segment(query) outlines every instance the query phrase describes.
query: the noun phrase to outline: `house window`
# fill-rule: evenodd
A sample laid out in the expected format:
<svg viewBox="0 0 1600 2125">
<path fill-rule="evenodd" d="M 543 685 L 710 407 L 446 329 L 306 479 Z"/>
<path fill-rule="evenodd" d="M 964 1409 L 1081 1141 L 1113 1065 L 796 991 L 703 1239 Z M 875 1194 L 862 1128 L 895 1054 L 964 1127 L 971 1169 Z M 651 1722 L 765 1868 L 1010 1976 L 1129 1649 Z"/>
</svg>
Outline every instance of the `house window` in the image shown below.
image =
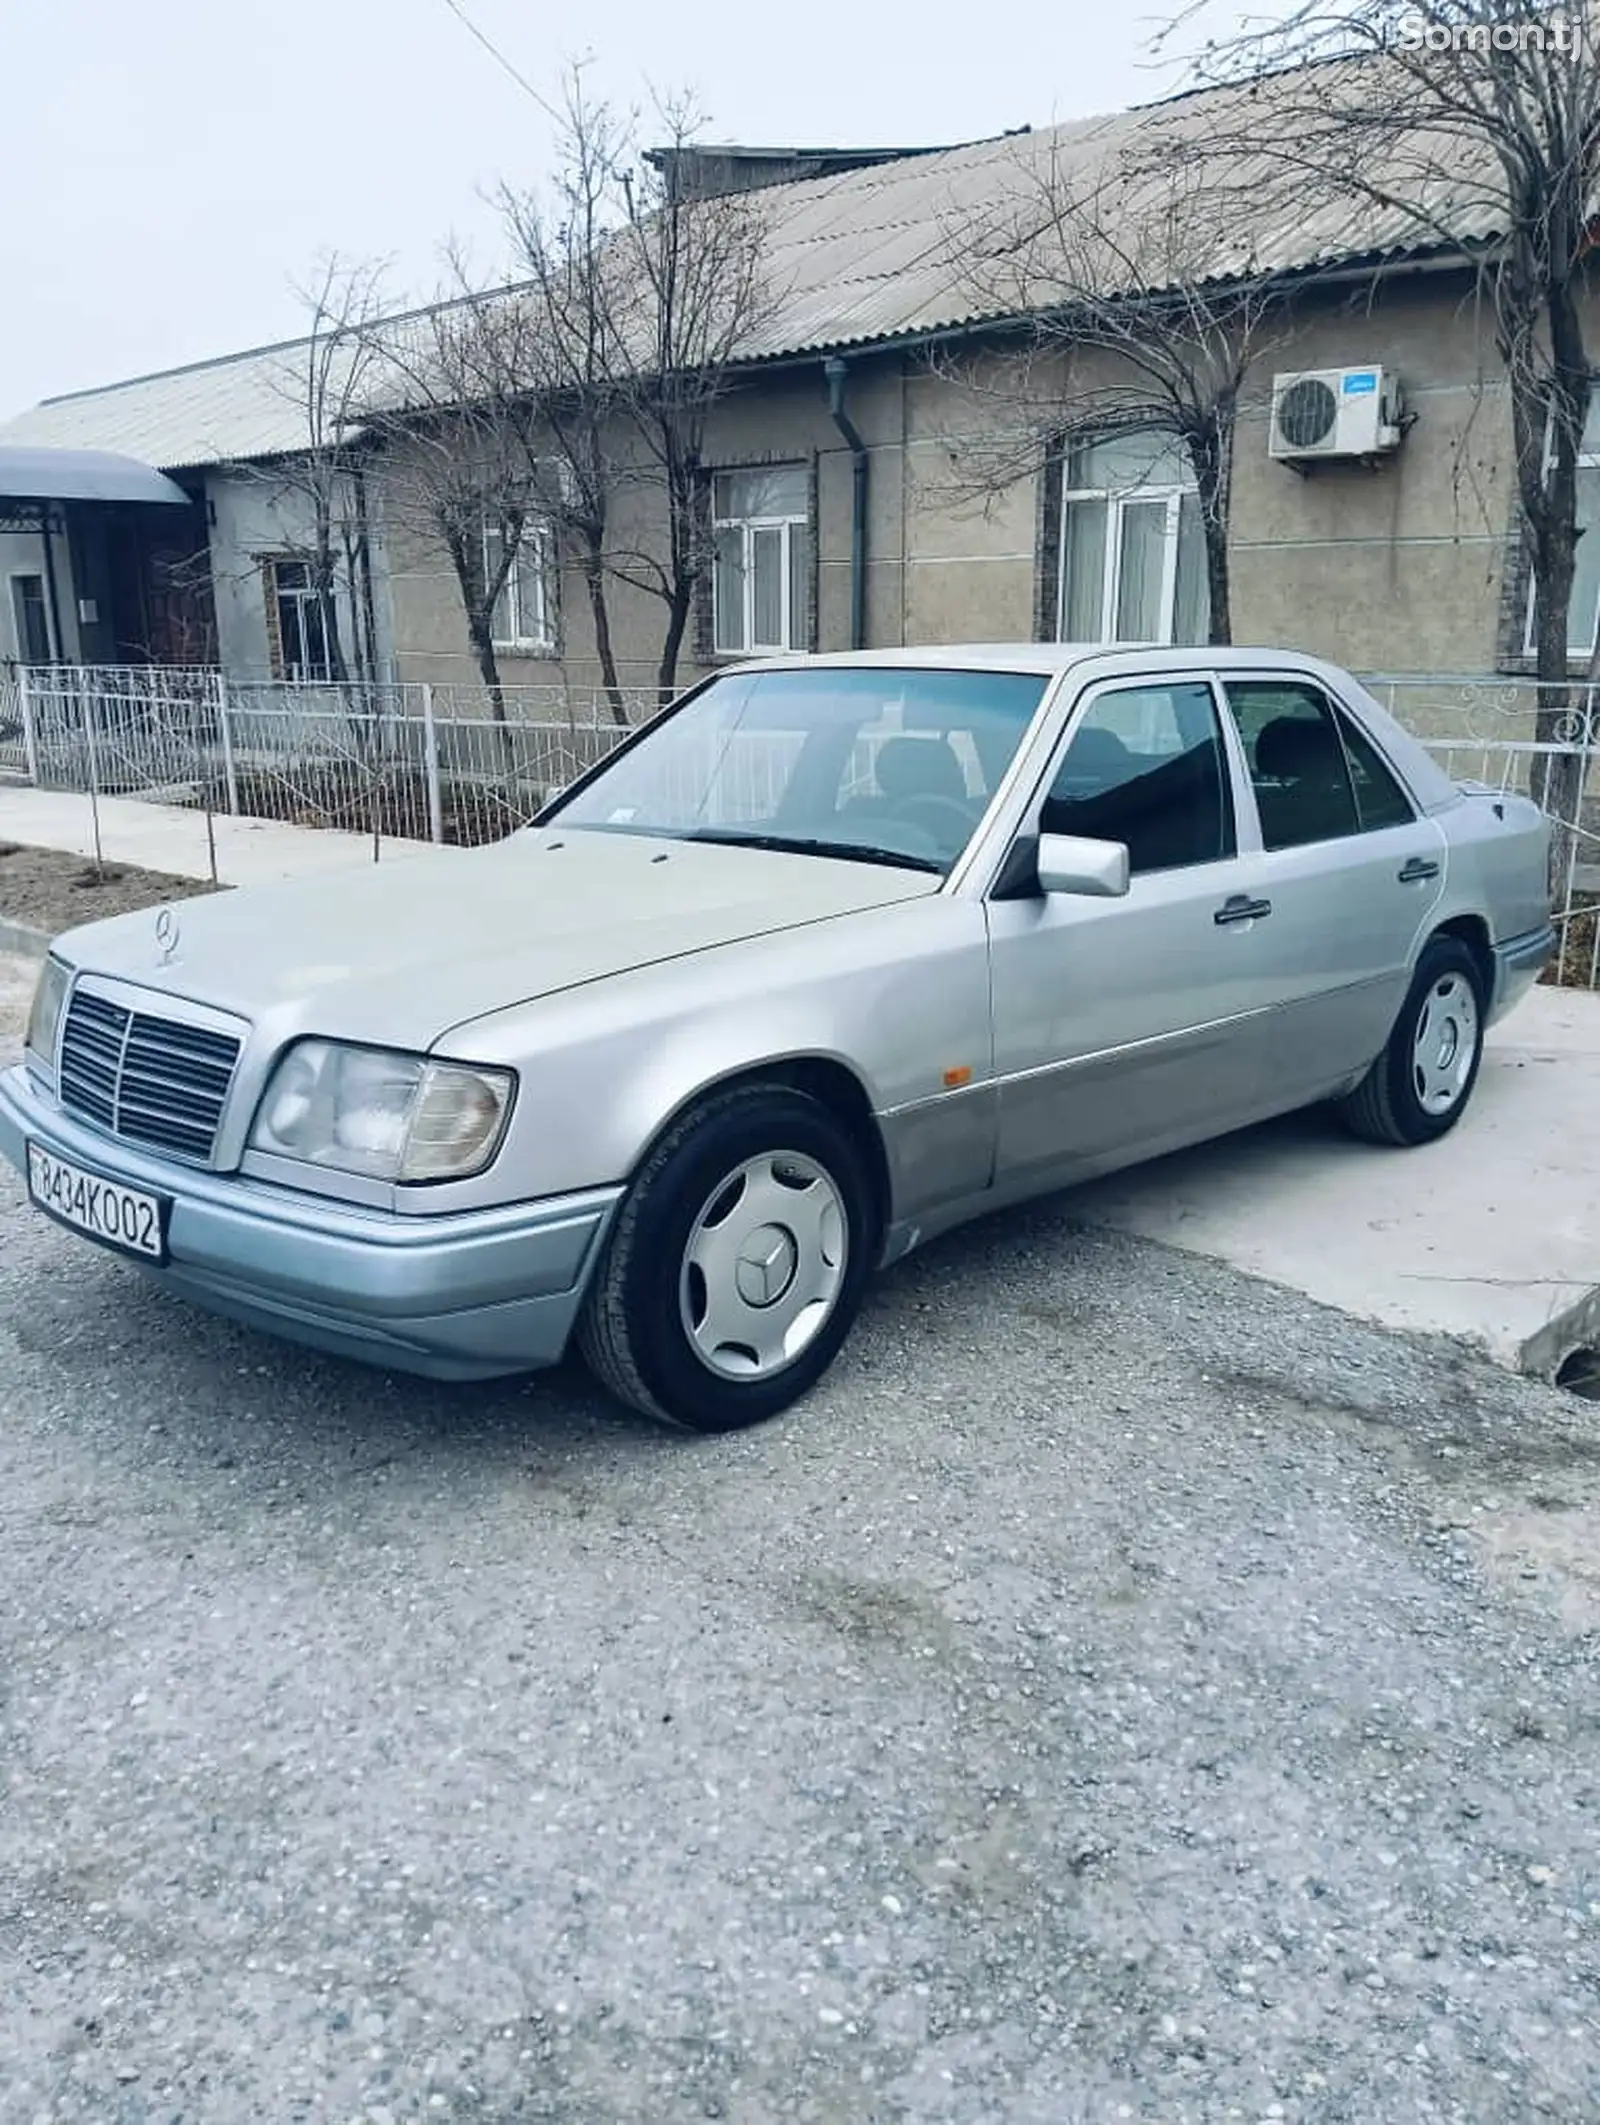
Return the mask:
<svg viewBox="0 0 1600 2125">
<path fill-rule="evenodd" d="M 1125 435 L 1076 441 L 1067 446 L 1061 468 L 1062 487 L 1057 634 L 1059 640 L 1151 644 L 1198 644 L 1208 639 L 1209 604 L 1199 500 L 1188 460 L 1177 437 L 1145 429 Z"/>
<path fill-rule="evenodd" d="M 524 527 L 502 589 L 496 598 L 491 617 L 491 637 L 496 648 L 546 654 L 554 647 L 549 588 L 551 551 L 548 527 L 530 524 Z M 491 580 L 501 564 L 505 535 L 499 524 L 486 524 L 483 533 L 485 580 Z"/>
<path fill-rule="evenodd" d="M 712 480 L 713 554 L 713 645 L 718 654 L 809 648 L 811 551 L 809 475 L 805 465 L 790 465 L 718 473 Z"/>
<path fill-rule="evenodd" d="M 36 574 L 15 574 L 10 578 L 17 659 L 24 664 L 45 664 L 52 661 L 51 634 L 47 598 L 43 576 Z"/>
<path fill-rule="evenodd" d="M 331 677 L 326 604 L 314 587 L 310 565 L 302 560 L 276 556 L 261 562 L 268 617 L 270 665 L 274 679 L 325 682 Z"/>
<path fill-rule="evenodd" d="M 1568 657 L 1587 659 L 1594 651 L 1600 619 L 1600 384 L 1592 394 L 1578 455 L 1576 473 L 1576 520 L 1578 537 L 1568 619 Z M 1533 582 L 1530 574 L 1524 650 L 1531 655 L 1535 652 Z"/>
</svg>

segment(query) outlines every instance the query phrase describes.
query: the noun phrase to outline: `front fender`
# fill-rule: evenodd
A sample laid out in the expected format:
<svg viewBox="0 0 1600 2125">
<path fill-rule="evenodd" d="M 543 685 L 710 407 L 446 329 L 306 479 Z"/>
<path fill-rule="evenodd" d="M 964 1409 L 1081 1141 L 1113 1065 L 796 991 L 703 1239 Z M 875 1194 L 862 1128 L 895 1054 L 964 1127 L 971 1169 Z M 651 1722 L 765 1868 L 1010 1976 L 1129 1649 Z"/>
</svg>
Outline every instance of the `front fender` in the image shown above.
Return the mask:
<svg viewBox="0 0 1600 2125">
<path fill-rule="evenodd" d="M 850 1071 L 882 1128 L 896 1216 L 915 1204 L 973 1192 L 988 1183 L 993 1146 L 987 937 L 980 906 L 951 897 L 932 896 L 617 976 L 457 1028 L 440 1051 L 517 1068 L 522 1086 L 508 1142 L 492 1170 L 499 1190 L 529 1196 L 626 1181 L 657 1136 L 687 1105 L 715 1085 L 776 1063 L 813 1059 Z"/>
</svg>

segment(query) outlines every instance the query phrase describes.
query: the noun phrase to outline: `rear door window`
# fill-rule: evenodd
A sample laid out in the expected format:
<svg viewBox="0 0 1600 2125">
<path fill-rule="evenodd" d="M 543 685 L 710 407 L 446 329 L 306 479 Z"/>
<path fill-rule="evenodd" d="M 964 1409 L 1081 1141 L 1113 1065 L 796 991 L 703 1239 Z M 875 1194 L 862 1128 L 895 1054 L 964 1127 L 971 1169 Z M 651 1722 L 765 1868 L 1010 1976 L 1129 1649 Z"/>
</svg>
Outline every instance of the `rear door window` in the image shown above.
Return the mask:
<svg viewBox="0 0 1600 2125">
<path fill-rule="evenodd" d="M 1236 719 L 1249 766 L 1265 848 L 1274 851 L 1407 823 L 1414 815 L 1409 799 L 1369 738 L 1344 714 L 1319 685 L 1302 680 L 1234 678 L 1226 681 L 1226 693 Z"/>
<path fill-rule="evenodd" d="M 1415 817 L 1414 806 L 1372 741 L 1353 720 L 1336 708 L 1335 715 L 1348 759 L 1361 828 L 1368 831 L 1409 824 Z"/>
</svg>

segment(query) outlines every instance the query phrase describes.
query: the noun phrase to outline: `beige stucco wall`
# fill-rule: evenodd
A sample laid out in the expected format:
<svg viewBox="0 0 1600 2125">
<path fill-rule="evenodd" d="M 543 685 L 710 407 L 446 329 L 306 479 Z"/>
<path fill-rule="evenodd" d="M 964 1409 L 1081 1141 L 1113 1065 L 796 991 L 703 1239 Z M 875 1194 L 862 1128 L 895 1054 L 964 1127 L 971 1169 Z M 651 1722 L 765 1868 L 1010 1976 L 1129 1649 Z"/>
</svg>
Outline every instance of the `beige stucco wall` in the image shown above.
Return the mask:
<svg viewBox="0 0 1600 2125">
<path fill-rule="evenodd" d="M 815 480 L 817 638 L 819 647 L 845 647 L 850 634 L 851 455 L 830 415 L 821 361 L 753 378 L 712 410 L 705 451 L 707 470 L 777 462 L 805 464 Z M 473 686 L 477 677 L 454 570 L 407 500 L 405 459 L 394 456 L 385 475 L 393 497 L 386 518 L 397 673 L 401 678 Z M 849 381 L 847 404 L 870 450 L 868 628 L 872 640 L 900 640 L 902 510 L 900 497 L 901 401 L 899 364 L 868 362 Z M 510 686 L 567 686 L 584 693 L 601 683 L 590 603 L 583 577 L 568 557 L 559 584 L 559 658 L 498 656 L 502 679 Z M 668 617 L 665 603 L 635 583 L 614 575 L 606 588 L 619 679 L 626 688 L 654 685 Z M 644 573 L 628 556 L 661 553 L 660 493 L 646 481 L 621 485 L 611 504 L 608 547 L 632 573 Z M 697 624 L 692 619 L 678 664 L 681 683 L 699 676 Z"/>
<path fill-rule="evenodd" d="M 1363 670 L 1478 672 L 1493 670 L 1499 655 L 1501 576 L 1513 506 L 1507 398 L 1487 324 L 1458 280 L 1440 277 L 1304 308 L 1293 320 L 1285 344 L 1264 357 L 1240 412 L 1236 441 L 1232 537 L 1235 639 L 1248 643 L 1288 643 Z M 1377 363 L 1398 373 L 1414 424 L 1398 452 L 1374 467 L 1345 463 L 1317 464 L 1303 474 L 1268 458 L 1268 414 L 1273 370 Z"/>
<path fill-rule="evenodd" d="M 1031 474 L 996 485 L 1005 474 L 1037 456 L 1035 400 L 1055 401 L 1062 389 L 1059 377 L 1038 369 L 1022 391 L 1003 363 L 982 353 L 941 359 L 912 357 L 905 380 L 907 452 L 905 638 L 909 643 L 1027 639 L 1033 636 L 1039 539 L 1037 479 Z"/>
<path fill-rule="evenodd" d="M 1460 278 L 1407 276 L 1387 286 L 1305 300 L 1257 362 L 1241 406 L 1235 452 L 1233 527 L 1235 639 L 1300 647 L 1371 672 L 1489 672 L 1500 656 L 1502 572 L 1512 514 L 1507 411 L 1490 333 Z M 934 371 L 923 354 L 862 352 L 850 358 L 848 406 L 870 449 L 868 636 L 873 645 L 1019 638 L 1033 634 L 1039 585 L 1040 503 L 1035 475 L 978 500 L 973 442 L 1018 419 L 994 394 L 980 359 L 967 376 Z M 817 647 L 844 648 L 849 642 L 851 459 L 829 413 L 821 359 L 755 374 L 712 414 L 707 441 L 707 469 L 772 461 L 807 463 L 817 484 Z M 1374 362 L 1398 372 L 1414 423 L 1400 451 L 1374 468 L 1332 463 L 1301 474 L 1267 457 L 1267 416 L 1274 371 Z M 401 525 L 388 526 L 394 649 L 399 677 L 470 682 L 476 678 L 449 562 Z M 560 586 L 560 660 L 503 659 L 507 682 L 594 687 L 599 677 L 582 579 L 568 567 Z M 622 682 L 645 687 L 653 681 L 666 615 L 660 602 L 615 581 L 608 596 Z M 620 497 L 613 520 L 616 546 L 651 546 L 659 536 L 647 491 Z M 699 674 L 692 625 L 678 673 L 683 682 Z"/>
<path fill-rule="evenodd" d="M 1364 669 L 1403 671 L 1493 670 L 1498 650 L 1501 572 L 1512 509 L 1507 411 L 1491 339 L 1458 281 L 1413 279 L 1409 285 L 1308 302 L 1276 328 L 1247 379 L 1235 438 L 1232 537 L 1234 634 L 1240 642 L 1297 646 Z M 908 384 L 909 493 L 907 639 L 928 641 L 1025 635 L 1033 631 L 1039 543 L 1038 482 L 1030 477 L 979 509 L 958 497 L 1027 417 L 992 366 L 975 361 L 968 388 L 945 376 L 921 375 Z M 1397 371 L 1415 422 L 1401 450 L 1375 467 L 1333 462 L 1302 474 L 1268 457 L 1268 415 L 1275 371 L 1368 363 Z M 1041 369 L 1031 381 L 1039 402 L 1053 410 L 1073 403 L 1062 376 Z M 1085 396 L 1114 375 L 1108 363 L 1079 360 L 1076 386 Z"/>
</svg>

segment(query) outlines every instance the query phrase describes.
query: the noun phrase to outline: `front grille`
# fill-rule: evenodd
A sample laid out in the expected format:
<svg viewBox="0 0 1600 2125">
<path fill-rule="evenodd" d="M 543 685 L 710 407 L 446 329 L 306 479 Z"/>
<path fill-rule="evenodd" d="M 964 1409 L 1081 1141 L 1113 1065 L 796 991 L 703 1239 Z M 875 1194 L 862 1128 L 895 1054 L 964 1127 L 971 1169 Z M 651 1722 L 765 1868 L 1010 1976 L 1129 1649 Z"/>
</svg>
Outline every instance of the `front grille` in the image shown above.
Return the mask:
<svg viewBox="0 0 1600 2125">
<path fill-rule="evenodd" d="M 58 1088 L 63 1106 L 122 1138 L 203 1163 L 210 1158 L 240 1046 L 239 1038 L 194 1025 L 129 1009 L 79 986 L 74 990 L 60 1041 Z"/>
</svg>

